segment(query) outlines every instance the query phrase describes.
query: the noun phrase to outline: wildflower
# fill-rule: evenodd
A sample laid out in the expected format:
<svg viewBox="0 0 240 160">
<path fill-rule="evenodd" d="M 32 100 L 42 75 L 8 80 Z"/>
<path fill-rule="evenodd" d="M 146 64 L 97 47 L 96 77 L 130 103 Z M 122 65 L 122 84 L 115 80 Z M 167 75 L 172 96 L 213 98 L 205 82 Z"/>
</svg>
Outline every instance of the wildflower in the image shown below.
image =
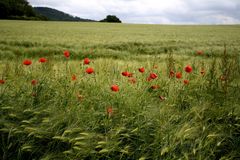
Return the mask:
<svg viewBox="0 0 240 160">
<path fill-rule="evenodd" d="M 37 80 L 33 79 L 31 82 L 32 85 L 34 86 L 38 83 Z"/>
<path fill-rule="evenodd" d="M 112 91 L 117 92 L 119 91 L 119 89 L 118 85 L 112 85 L 111 88 Z"/>
<path fill-rule="evenodd" d="M 123 72 L 122 73 L 123 76 L 128 76 L 129 74 L 129 72 L 125 71 Z"/>
<path fill-rule="evenodd" d="M 113 112 L 113 108 L 111 106 L 107 108 L 107 113 L 109 117 L 112 116 Z"/>
<path fill-rule="evenodd" d="M 28 59 L 25 59 L 23 62 L 24 65 L 28 65 L 27 66 L 32 64 L 32 61 Z"/>
<path fill-rule="evenodd" d="M 72 77 L 72 81 L 75 81 L 77 78 L 75 74 L 73 74 Z"/>
<path fill-rule="evenodd" d="M 90 74 L 94 73 L 94 69 L 90 67 L 86 69 L 86 73 Z"/>
<path fill-rule="evenodd" d="M 150 89 L 154 90 L 160 88 L 160 86 L 158 85 L 154 85 L 150 87 L 152 88 Z"/>
<path fill-rule="evenodd" d="M 176 74 L 176 78 L 181 79 L 182 77 L 182 73 L 181 72 L 177 72 Z"/>
<path fill-rule="evenodd" d="M 156 79 L 158 77 L 157 74 L 153 73 L 152 74 L 151 72 L 149 77 L 152 79 Z"/>
<path fill-rule="evenodd" d="M 172 69 L 169 74 L 169 77 L 174 77 L 175 75 L 174 71 Z"/>
<path fill-rule="evenodd" d="M 132 77 L 133 75 L 134 74 L 129 72 L 127 77 Z"/>
<path fill-rule="evenodd" d="M 189 80 L 184 79 L 186 80 L 183 81 L 185 85 L 189 84 Z"/>
<path fill-rule="evenodd" d="M 205 70 L 203 68 L 200 73 L 202 74 L 200 75 L 205 75 Z"/>
<path fill-rule="evenodd" d="M 149 78 L 148 76 L 147 81 L 150 81 L 157 78 L 158 77 L 157 74 L 153 73 L 150 73 Z"/>
<path fill-rule="evenodd" d="M 86 65 L 90 63 L 90 59 L 89 58 L 85 58 L 84 61 L 85 66 Z"/>
<path fill-rule="evenodd" d="M 5 80 L 1 79 L 0 80 L 0 84 L 4 84 L 5 82 Z"/>
<path fill-rule="evenodd" d="M 125 71 L 121 73 L 123 74 L 122 75 L 126 77 L 132 77 L 133 75 L 134 74 L 126 71 Z"/>
<path fill-rule="evenodd" d="M 192 71 L 192 67 L 189 65 L 188 64 L 185 68 L 185 70 L 187 73 L 191 73 Z"/>
<path fill-rule="evenodd" d="M 47 59 L 45 58 L 40 58 L 39 61 L 41 63 L 43 63 L 47 62 Z"/>
<path fill-rule="evenodd" d="M 149 78 L 148 76 L 147 81 L 151 81 L 152 80 L 150 76 Z"/>
<path fill-rule="evenodd" d="M 67 59 L 68 58 L 70 57 L 70 52 L 67 50 L 65 52 L 64 50 L 64 55 Z"/>
<path fill-rule="evenodd" d="M 199 50 L 195 52 L 199 55 L 202 55 L 204 52 L 201 50 Z"/>
<path fill-rule="evenodd" d="M 145 68 L 144 67 L 140 67 L 142 68 L 139 68 L 139 72 L 144 73 L 145 72 Z"/>
<path fill-rule="evenodd" d="M 137 78 L 132 77 L 128 79 L 129 82 L 133 84 L 135 84 L 137 80 L 135 79 Z"/>
</svg>

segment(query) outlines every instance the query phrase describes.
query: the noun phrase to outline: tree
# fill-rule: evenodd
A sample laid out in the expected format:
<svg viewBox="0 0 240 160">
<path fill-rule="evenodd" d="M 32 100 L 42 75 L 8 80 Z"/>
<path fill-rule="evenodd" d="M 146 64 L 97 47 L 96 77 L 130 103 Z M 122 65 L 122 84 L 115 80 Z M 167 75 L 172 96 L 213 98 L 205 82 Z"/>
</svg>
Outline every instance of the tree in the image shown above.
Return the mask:
<svg viewBox="0 0 240 160">
<path fill-rule="evenodd" d="M 9 4 L 4 1 L 0 1 L 0 19 L 4 19 L 8 17 L 10 10 L 10 6 L 8 5 Z"/>
<path fill-rule="evenodd" d="M 114 15 L 107 15 L 107 17 L 105 19 L 101 20 L 100 21 L 100 22 L 104 22 L 117 23 L 121 23 L 121 20 L 117 17 Z"/>
<path fill-rule="evenodd" d="M 18 16 L 19 17 L 36 17 L 36 15 L 31 5 L 29 4 L 27 0 L 0 0 L 0 18 L 3 19 L 7 19 L 9 18 Z"/>
</svg>

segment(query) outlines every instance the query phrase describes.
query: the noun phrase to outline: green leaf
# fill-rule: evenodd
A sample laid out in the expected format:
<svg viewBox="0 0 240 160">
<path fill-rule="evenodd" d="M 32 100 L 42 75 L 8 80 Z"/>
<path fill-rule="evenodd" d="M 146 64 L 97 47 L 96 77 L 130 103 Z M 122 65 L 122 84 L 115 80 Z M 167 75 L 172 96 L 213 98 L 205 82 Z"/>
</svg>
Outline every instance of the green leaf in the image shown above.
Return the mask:
<svg viewBox="0 0 240 160">
<path fill-rule="evenodd" d="M 107 149 L 103 149 L 98 152 L 100 153 L 108 153 L 110 151 Z"/>
<path fill-rule="evenodd" d="M 33 147 L 29 145 L 25 145 L 21 147 L 21 150 L 24 151 L 30 151 L 32 148 Z"/>
<path fill-rule="evenodd" d="M 63 154 L 72 154 L 73 153 L 72 150 L 66 150 L 68 151 L 64 151 Z"/>
<path fill-rule="evenodd" d="M 11 107 L 3 107 L 0 109 L 5 110 L 13 110 L 15 108 Z"/>
<path fill-rule="evenodd" d="M 27 120 L 24 120 L 20 122 L 30 124 L 31 122 Z"/>
<path fill-rule="evenodd" d="M 49 123 L 50 122 L 49 118 L 43 118 L 42 123 Z"/>
<path fill-rule="evenodd" d="M 70 140 L 66 137 L 59 136 L 55 136 L 51 138 L 54 139 L 59 140 L 64 142 L 68 142 Z"/>
<path fill-rule="evenodd" d="M 162 156 L 169 152 L 169 148 L 168 147 L 164 147 L 161 151 L 161 156 Z"/>
<path fill-rule="evenodd" d="M 137 132 L 139 128 L 138 127 L 136 128 L 135 129 L 130 132 L 132 133 Z"/>
<path fill-rule="evenodd" d="M 86 143 L 82 142 L 77 142 L 73 145 L 79 145 L 86 146 Z"/>
<path fill-rule="evenodd" d="M 82 134 L 80 135 L 86 136 L 90 136 L 90 134 L 88 133 L 83 132 L 79 134 Z"/>
<path fill-rule="evenodd" d="M 143 157 L 139 158 L 139 160 L 145 160 L 146 158 L 147 157 Z"/>
<path fill-rule="evenodd" d="M 1 127 L 0 132 L 4 132 L 8 133 L 10 130 L 6 128 L 2 128 Z"/>
<path fill-rule="evenodd" d="M 78 150 L 82 150 L 82 149 L 76 146 L 74 146 L 73 149 Z"/>
<path fill-rule="evenodd" d="M 102 145 L 103 144 L 107 144 L 107 142 L 105 141 L 100 141 L 96 144 Z"/>
</svg>

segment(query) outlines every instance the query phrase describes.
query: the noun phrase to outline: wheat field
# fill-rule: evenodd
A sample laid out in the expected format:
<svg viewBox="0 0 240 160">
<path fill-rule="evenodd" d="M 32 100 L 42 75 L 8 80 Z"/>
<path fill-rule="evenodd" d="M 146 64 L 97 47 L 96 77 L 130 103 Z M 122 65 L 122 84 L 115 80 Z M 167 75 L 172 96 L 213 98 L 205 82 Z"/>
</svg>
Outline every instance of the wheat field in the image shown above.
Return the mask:
<svg viewBox="0 0 240 160">
<path fill-rule="evenodd" d="M 240 25 L 234 25 L 178 25 L 150 25 L 94 23 L 59 22 L 23 21 L 10 21 L 0 20 L 0 136 L 0 159 L 30 159 L 54 160 L 67 159 L 137 159 L 141 160 L 154 159 L 199 159 L 219 159 L 223 160 L 240 158 Z"/>
</svg>

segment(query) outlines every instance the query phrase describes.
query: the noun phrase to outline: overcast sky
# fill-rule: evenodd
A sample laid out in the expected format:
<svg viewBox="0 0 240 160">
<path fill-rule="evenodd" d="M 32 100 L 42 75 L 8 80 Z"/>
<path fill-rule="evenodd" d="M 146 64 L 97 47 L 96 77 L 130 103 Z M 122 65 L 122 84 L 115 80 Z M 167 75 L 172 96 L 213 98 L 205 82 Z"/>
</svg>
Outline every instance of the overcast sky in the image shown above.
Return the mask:
<svg viewBox="0 0 240 160">
<path fill-rule="evenodd" d="M 115 15 L 121 19 L 125 23 L 141 23 L 164 24 L 240 24 L 240 0 L 29 0 L 30 4 L 34 6 L 42 6 L 54 8 L 78 17 L 97 20 L 100 20 L 106 17 L 108 14 Z"/>
</svg>

